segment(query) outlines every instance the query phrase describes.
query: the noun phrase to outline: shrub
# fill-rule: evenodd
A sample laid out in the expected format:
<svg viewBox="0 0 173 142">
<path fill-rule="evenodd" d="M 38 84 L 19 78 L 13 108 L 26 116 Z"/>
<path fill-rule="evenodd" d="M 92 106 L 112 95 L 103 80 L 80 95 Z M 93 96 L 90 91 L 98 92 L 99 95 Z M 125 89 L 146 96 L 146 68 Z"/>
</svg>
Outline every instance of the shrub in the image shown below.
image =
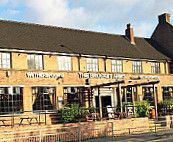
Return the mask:
<svg viewBox="0 0 173 142">
<path fill-rule="evenodd" d="M 168 99 L 170 100 L 165 100 L 161 103 L 158 104 L 158 111 L 161 111 L 162 108 L 164 108 L 168 111 L 172 112 L 173 110 L 173 99 Z"/>
<path fill-rule="evenodd" d="M 139 102 L 135 102 L 135 112 L 137 117 L 149 117 L 150 116 L 150 112 L 151 108 L 149 103 L 147 102 L 149 101 L 141 101 Z"/>
<path fill-rule="evenodd" d="M 61 121 L 65 123 L 71 122 L 75 122 L 74 121 L 82 116 L 82 114 L 85 114 L 85 110 L 86 112 L 85 108 L 80 108 L 79 105 L 80 104 L 74 103 L 70 105 L 72 106 L 70 107 L 64 107 L 64 108 L 60 110 L 61 116 Z"/>
</svg>

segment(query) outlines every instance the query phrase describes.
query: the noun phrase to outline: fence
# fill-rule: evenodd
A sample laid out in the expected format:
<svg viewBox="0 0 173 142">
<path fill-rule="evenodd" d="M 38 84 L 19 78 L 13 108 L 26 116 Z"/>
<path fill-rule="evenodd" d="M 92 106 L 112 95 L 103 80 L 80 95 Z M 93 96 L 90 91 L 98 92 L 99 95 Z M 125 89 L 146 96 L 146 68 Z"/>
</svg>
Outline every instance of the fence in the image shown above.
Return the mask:
<svg viewBox="0 0 173 142">
<path fill-rule="evenodd" d="M 84 141 L 89 141 L 87 142 L 94 141 L 100 141 L 98 142 L 104 141 L 108 141 L 115 140 L 119 136 L 131 135 L 136 134 L 146 133 L 146 135 L 153 134 L 161 134 L 159 133 L 166 134 L 173 134 L 172 124 L 173 120 L 161 120 L 161 116 L 158 120 L 149 120 L 149 124 L 151 122 L 152 125 L 146 126 L 140 126 L 140 127 L 136 125 L 132 127 L 115 127 L 115 125 L 118 121 L 107 122 L 101 123 L 88 124 L 77 126 L 61 127 L 57 128 L 43 129 L 36 130 L 22 131 L 7 133 L 0 133 L 0 142 L 48 142 L 53 141 L 60 142 L 71 141 L 69 142 Z"/>
<path fill-rule="evenodd" d="M 121 108 L 119 107 L 112 107 L 92 108 L 78 108 L 68 109 L 56 110 L 52 110 L 32 111 L 25 111 L 12 113 L 8 114 L 1 112 L 0 119 L 0 126 L 9 126 L 14 127 L 15 125 L 19 126 L 24 125 L 39 124 L 37 125 L 44 124 L 53 124 L 75 122 L 95 121 L 110 119 L 120 119 L 130 117 L 135 117 L 135 108 L 137 108 L 138 107 L 130 106 L 129 107 L 125 107 L 121 110 L 123 110 L 123 112 L 120 112 Z"/>
<path fill-rule="evenodd" d="M 65 142 L 70 141 L 70 142 L 94 140 L 95 139 L 108 139 L 106 138 L 112 139 L 113 137 L 113 123 L 111 122 L 106 122 L 108 123 L 92 124 L 78 126 L 72 127 L 74 126 L 68 127 L 54 128 L 48 129 L 44 129 L 28 131 L 15 132 L 9 133 L 0 133 L 0 142 L 29 142 L 49 142 L 53 141 L 60 142 Z"/>
</svg>

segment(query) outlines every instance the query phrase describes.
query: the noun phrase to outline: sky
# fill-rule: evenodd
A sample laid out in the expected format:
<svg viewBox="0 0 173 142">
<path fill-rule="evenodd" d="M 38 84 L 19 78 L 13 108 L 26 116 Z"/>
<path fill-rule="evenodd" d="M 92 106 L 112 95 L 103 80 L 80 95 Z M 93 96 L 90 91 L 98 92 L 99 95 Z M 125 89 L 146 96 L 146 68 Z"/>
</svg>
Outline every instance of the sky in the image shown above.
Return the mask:
<svg viewBox="0 0 173 142">
<path fill-rule="evenodd" d="M 173 23 L 173 0 L 0 0 L 0 19 L 17 21 L 30 23 L 34 23 L 46 25 L 51 25 L 61 27 L 73 28 L 77 29 L 93 31 L 117 34 L 122 34 L 124 35 L 127 23 L 130 23 L 134 29 L 134 35 L 140 37 L 151 37 L 152 33 L 157 25 L 158 21 L 158 15 L 165 13 L 169 13 L 172 17 L 171 18 L 171 23 Z"/>
</svg>

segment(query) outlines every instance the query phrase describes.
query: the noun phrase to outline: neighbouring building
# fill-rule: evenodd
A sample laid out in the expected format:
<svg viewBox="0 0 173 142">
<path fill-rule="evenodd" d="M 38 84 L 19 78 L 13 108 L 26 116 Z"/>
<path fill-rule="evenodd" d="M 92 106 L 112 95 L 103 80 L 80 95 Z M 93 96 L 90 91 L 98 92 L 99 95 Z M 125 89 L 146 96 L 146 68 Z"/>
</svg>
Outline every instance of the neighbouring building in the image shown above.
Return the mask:
<svg viewBox="0 0 173 142">
<path fill-rule="evenodd" d="M 173 45 L 173 27 L 170 23 L 170 18 L 169 14 L 164 14 L 159 16 L 159 23 L 151 38 L 134 37 L 133 33 L 133 29 L 129 23 L 124 35 L 119 35 L 95 32 L 56 27 L 1 20 L 0 21 L 0 113 L 19 113 L 25 111 L 48 110 L 58 109 L 62 108 L 64 104 L 78 103 L 83 107 L 105 107 L 109 105 L 114 107 L 118 106 L 122 106 L 122 102 L 132 102 L 144 100 L 148 100 L 149 103 L 154 106 L 166 99 L 173 97 L 173 77 L 172 73 Z"/>
</svg>

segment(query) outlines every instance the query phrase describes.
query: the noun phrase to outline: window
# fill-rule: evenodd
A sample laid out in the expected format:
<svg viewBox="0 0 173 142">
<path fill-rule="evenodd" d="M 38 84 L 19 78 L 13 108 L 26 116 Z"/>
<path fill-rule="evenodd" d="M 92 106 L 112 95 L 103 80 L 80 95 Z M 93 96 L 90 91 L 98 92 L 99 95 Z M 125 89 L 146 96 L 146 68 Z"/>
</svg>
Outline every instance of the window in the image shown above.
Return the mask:
<svg viewBox="0 0 173 142">
<path fill-rule="evenodd" d="M 134 97 L 134 101 L 136 101 L 137 100 L 136 87 L 127 87 L 125 88 L 121 88 L 121 93 L 123 94 L 122 101 L 125 102 L 133 102 L 133 98 Z M 133 96 L 132 98 L 132 94 Z"/>
<path fill-rule="evenodd" d="M 33 87 L 32 90 L 32 98 L 33 110 L 51 110 L 55 108 L 54 105 L 55 107 L 55 88 L 51 87 Z"/>
<path fill-rule="evenodd" d="M 172 98 L 173 96 L 173 87 L 162 87 L 163 91 L 162 89 L 163 100 L 168 100 Z"/>
<path fill-rule="evenodd" d="M 71 69 L 71 57 L 63 56 L 58 56 L 58 70 L 70 71 Z"/>
<path fill-rule="evenodd" d="M 111 60 L 112 66 L 112 72 L 122 72 L 122 61 L 120 60 Z"/>
<path fill-rule="evenodd" d="M 144 96 L 144 100 L 145 100 L 149 101 L 147 102 L 150 103 L 150 105 L 154 106 L 154 96 L 153 87 L 143 87 L 142 89 Z M 157 96 L 157 87 L 155 87 L 155 92 L 156 94 L 155 95 Z"/>
<path fill-rule="evenodd" d="M 133 61 L 132 64 L 132 72 L 135 73 L 142 73 L 142 62 L 140 61 Z"/>
<path fill-rule="evenodd" d="M 160 63 L 152 62 L 151 65 L 151 73 L 157 74 L 160 73 Z"/>
<path fill-rule="evenodd" d="M 79 104 L 80 107 L 85 107 L 86 99 L 85 101 L 87 95 L 88 96 L 90 97 L 87 97 L 87 101 L 91 102 L 90 101 L 92 100 L 88 93 L 88 89 L 83 87 L 68 87 L 66 88 L 65 86 L 64 91 L 64 102 L 65 100 L 64 104 L 70 106 L 70 105 L 75 103 Z"/>
<path fill-rule="evenodd" d="M 23 88 L 21 87 L 0 87 L 0 114 L 7 114 L 14 113 L 12 112 L 18 113 L 23 111 Z"/>
<path fill-rule="evenodd" d="M 98 71 L 98 59 L 88 58 L 86 58 L 87 71 Z"/>
<path fill-rule="evenodd" d="M 28 69 L 39 69 L 37 70 L 43 69 L 43 62 L 42 55 L 35 55 L 31 54 L 33 55 L 27 55 L 28 61 Z"/>
<path fill-rule="evenodd" d="M 10 62 L 10 53 L 6 53 L 0 52 L 0 68 L 10 68 L 11 67 Z"/>
</svg>

